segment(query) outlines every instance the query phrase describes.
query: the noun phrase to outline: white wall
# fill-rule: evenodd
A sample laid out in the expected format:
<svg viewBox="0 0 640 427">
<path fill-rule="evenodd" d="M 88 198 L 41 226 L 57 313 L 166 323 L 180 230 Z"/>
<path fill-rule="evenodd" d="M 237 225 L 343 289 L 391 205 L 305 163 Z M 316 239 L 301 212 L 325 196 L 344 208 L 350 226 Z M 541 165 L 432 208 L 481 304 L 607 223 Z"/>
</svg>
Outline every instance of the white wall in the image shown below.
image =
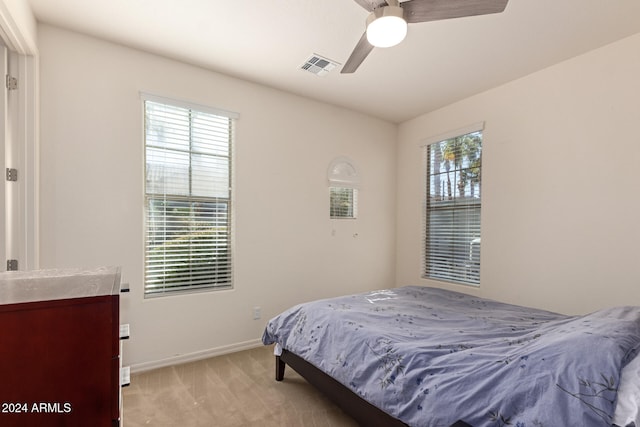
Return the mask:
<svg viewBox="0 0 640 427">
<path fill-rule="evenodd" d="M 125 362 L 141 368 L 258 343 L 267 319 L 297 302 L 336 295 L 393 286 L 395 277 L 395 145 L 398 127 L 380 120 L 131 49 L 48 26 L 39 26 L 41 97 L 41 267 L 122 265 L 124 280 L 131 283 L 132 293 L 122 299 L 122 318 L 131 324 L 132 337 L 124 351 Z M 140 91 L 186 100 L 240 113 L 236 128 L 235 203 L 235 290 L 150 299 L 143 299 L 143 123 Z M 326 172 L 331 159 L 347 155 L 358 165 L 363 184 L 359 200 L 359 220 L 328 220 L 328 194 Z M 263 319 L 252 320 L 252 306 L 262 306 Z M 317 77 L 309 74 L 309 84 L 315 84 Z"/>
<path fill-rule="evenodd" d="M 640 38 L 639 34 L 402 124 L 399 128 L 397 238 L 397 284 L 417 283 L 434 285 L 527 305 L 571 313 L 584 312 L 611 305 L 640 303 L 640 131 Z M 419 146 L 421 140 L 480 121 L 486 121 L 483 149 L 483 186 L 481 284 L 478 290 L 420 279 L 420 237 L 423 172 Z"/>
</svg>

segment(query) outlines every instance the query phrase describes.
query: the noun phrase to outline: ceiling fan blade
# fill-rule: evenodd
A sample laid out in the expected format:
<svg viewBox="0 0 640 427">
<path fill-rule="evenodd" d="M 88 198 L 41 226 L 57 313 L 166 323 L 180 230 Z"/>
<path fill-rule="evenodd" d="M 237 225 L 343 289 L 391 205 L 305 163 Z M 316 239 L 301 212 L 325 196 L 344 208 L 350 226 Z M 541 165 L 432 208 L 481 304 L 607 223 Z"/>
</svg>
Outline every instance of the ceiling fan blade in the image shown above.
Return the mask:
<svg viewBox="0 0 640 427">
<path fill-rule="evenodd" d="M 471 16 L 499 13 L 505 10 L 508 0 L 412 0 L 401 3 L 401 5 L 404 10 L 404 18 L 409 23 L 415 23 Z"/>
<path fill-rule="evenodd" d="M 373 49 L 374 47 L 368 42 L 367 37 L 365 32 L 360 39 L 347 61 L 340 72 L 342 74 L 351 73 L 355 72 L 360 65 Z"/>
<path fill-rule="evenodd" d="M 378 8 L 387 4 L 385 0 L 356 0 L 354 1 L 366 10 L 370 12 L 377 8 Z"/>
</svg>

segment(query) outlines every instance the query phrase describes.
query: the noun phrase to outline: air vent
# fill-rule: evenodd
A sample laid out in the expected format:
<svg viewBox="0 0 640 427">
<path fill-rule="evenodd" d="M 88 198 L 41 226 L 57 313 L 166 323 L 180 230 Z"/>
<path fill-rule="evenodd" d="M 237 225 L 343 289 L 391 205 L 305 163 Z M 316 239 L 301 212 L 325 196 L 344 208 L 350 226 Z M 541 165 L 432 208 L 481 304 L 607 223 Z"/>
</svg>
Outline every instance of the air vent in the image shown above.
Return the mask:
<svg viewBox="0 0 640 427">
<path fill-rule="evenodd" d="M 300 68 L 307 71 L 319 76 L 324 76 L 340 64 L 336 62 L 316 54 L 313 54 Z"/>
</svg>

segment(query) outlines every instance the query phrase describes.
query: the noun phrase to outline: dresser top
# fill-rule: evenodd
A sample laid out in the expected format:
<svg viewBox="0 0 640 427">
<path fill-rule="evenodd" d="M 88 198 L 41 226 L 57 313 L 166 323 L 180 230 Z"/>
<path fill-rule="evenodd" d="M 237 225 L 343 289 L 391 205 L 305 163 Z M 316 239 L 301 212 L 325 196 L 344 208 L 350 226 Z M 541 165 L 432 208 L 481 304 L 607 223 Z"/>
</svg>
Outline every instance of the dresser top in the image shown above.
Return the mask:
<svg viewBox="0 0 640 427">
<path fill-rule="evenodd" d="M 0 305 L 52 300 L 79 298 L 118 294 L 120 290 L 120 267 L 101 267 L 92 269 L 54 269 L 27 271 L 13 271 L 0 273 Z"/>
</svg>

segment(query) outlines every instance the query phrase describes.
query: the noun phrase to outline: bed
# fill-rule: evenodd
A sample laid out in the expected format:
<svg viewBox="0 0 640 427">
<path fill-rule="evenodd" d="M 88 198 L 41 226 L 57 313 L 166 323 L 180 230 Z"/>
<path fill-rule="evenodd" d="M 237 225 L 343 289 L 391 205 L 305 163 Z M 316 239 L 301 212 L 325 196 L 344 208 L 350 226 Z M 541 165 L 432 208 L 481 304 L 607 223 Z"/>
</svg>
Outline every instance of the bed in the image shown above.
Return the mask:
<svg viewBox="0 0 640 427">
<path fill-rule="evenodd" d="M 640 307 L 612 307 L 581 316 L 571 316 L 484 299 L 461 293 L 421 286 L 409 286 L 328 299 L 298 305 L 269 320 L 262 338 L 264 345 L 275 344 L 276 380 L 282 380 L 287 364 L 326 394 L 363 426 L 433 426 L 514 427 L 601 426 L 639 427 L 640 375 Z"/>
</svg>

